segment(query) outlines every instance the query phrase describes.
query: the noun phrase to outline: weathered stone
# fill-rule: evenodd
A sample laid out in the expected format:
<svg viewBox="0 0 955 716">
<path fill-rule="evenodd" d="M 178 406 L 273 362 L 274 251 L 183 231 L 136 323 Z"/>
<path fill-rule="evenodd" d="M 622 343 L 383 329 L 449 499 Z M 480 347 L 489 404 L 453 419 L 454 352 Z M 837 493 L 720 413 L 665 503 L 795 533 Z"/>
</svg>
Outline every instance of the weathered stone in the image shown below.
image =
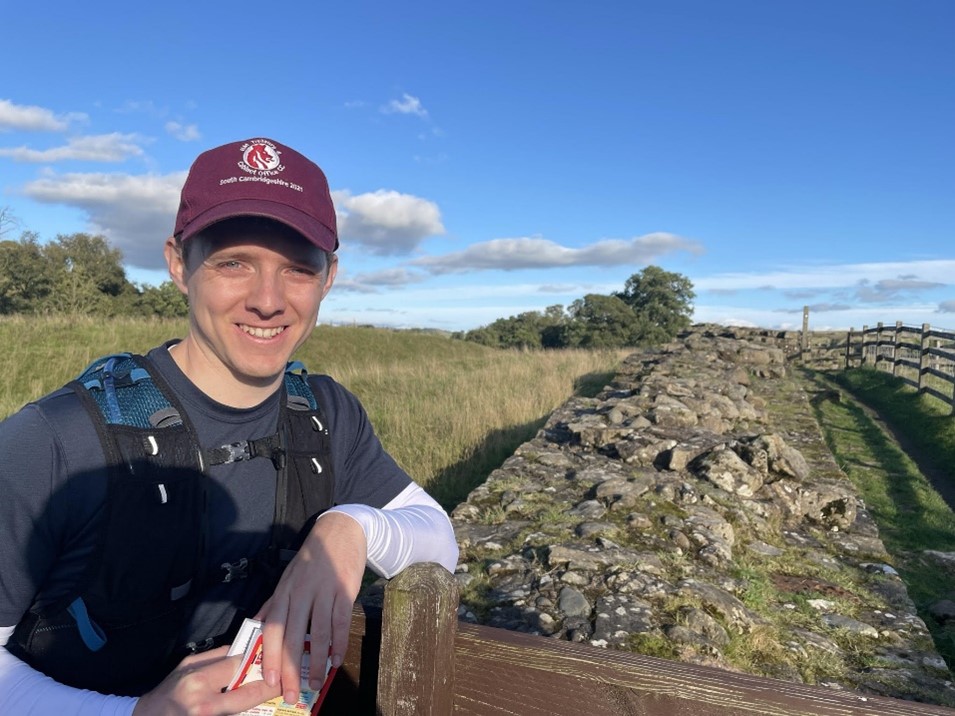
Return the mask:
<svg viewBox="0 0 955 716">
<path fill-rule="evenodd" d="M 605 506 L 600 502 L 596 500 L 587 500 L 577 504 L 568 511 L 568 514 L 575 517 L 581 517 L 593 520 L 601 518 L 607 511 Z"/>
<path fill-rule="evenodd" d="M 591 604 L 581 592 L 570 586 L 566 586 L 560 592 L 558 602 L 558 607 L 567 617 L 589 617 L 592 610 Z"/>
<path fill-rule="evenodd" d="M 574 530 L 576 535 L 583 538 L 588 538 L 609 533 L 617 529 L 614 525 L 606 522 L 584 522 L 577 525 Z"/>
<path fill-rule="evenodd" d="M 752 497 L 764 482 L 763 476 L 746 463 L 733 451 L 724 445 L 708 452 L 693 461 L 691 468 L 696 474 L 728 492 L 745 497 Z"/>
<path fill-rule="evenodd" d="M 955 552 L 947 552 L 932 550 L 924 550 L 922 553 L 927 559 L 936 564 L 950 570 L 955 570 Z"/>
<path fill-rule="evenodd" d="M 800 481 L 809 476 L 809 467 L 803 455 L 797 450 L 789 446 L 781 436 L 773 434 L 765 434 L 740 439 L 733 448 L 748 463 L 768 477 L 789 477 Z"/>
<path fill-rule="evenodd" d="M 822 616 L 822 620 L 825 625 L 835 629 L 843 629 L 859 635 L 875 638 L 879 636 L 878 630 L 870 625 L 840 614 L 829 613 Z"/>
<path fill-rule="evenodd" d="M 704 637 L 707 642 L 720 646 L 728 645 L 730 639 L 728 633 L 718 621 L 701 609 L 693 608 L 687 608 L 681 611 L 681 619 L 687 628 Z"/>
<path fill-rule="evenodd" d="M 928 694 L 947 705 L 955 705 L 955 690 L 902 581 L 892 571 L 875 523 L 829 454 L 796 376 L 787 377 L 781 351 L 785 342 L 799 355 L 798 335 L 744 328 L 698 327 L 676 342 L 626 357 L 613 381 L 596 398 L 573 397 L 553 412 L 542 429 L 455 509 L 452 519 L 463 552 L 456 578 L 468 589 L 460 610 L 461 618 L 525 632 L 613 648 L 630 649 L 635 633 L 671 638 L 681 659 L 722 668 L 740 668 L 725 648 L 729 640 L 776 633 L 787 658 L 760 665 L 759 672 L 794 682 L 803 678 L 793 664 L 819 650 L 832 655 L 818 662 L 842 665 L 831 675 L 816 673 L 817 684 L 916 699 Z M 777 609 L 797 609 L 793 593 L 813 600 L 819 619 L 805 629 L 779 630 L 766 620 Z M 732 557 L 743 550 L 749 559 L 779 558 L 779 573 L 767 574 L 776 594 L 738 576 Z M 852 629 L 867 637 L 856 645 L 866 656 L 844 659 L 832 629 Z M 776 425 L 772 408 L 787 391 L 787 409 L 803 413 Z M 923 556 L 945 568 L 955 568 L 955 553 L 929 552 Z M 932 620 L 954 619 L 955 605 L 939 603 Z M 846 599 L 853 604 L 852 621 L 836 612 Z M 752 610 L 740 597 L 757 596 Z M 819 574 L 841 574 L 826 583 Z"/>
<path fill-rule="evenodd" d="M 598 599 L 594 609 L 595 615 L 593 641 L 602 641 L 602 645 L 621 646 L 627 643 L 631 634 L 648 632 L 654 628 L 653 610 L 650 604 L 637 598 L 617 595 L 609 595 Z"/>
<path fill-rule="evenodd" d="M 737 630 L 743 632 L 748 631 L 763 621 L 760 617 L 749 610 L 739 599 L 720 588 L 694 580 L 685 580 L 677 584 L 678 591 L 686 596 L 698 598 L 704 606 L 713 610 L 726 622 Z"/>
<path fill-rule="evenodd" d="M 746 545 L 747 549 L 750 551 L 763 556 L 772 557 L 782 556 L 786 551 L 768 544 L 759 540 L 754 540 Z"/>
</svg>

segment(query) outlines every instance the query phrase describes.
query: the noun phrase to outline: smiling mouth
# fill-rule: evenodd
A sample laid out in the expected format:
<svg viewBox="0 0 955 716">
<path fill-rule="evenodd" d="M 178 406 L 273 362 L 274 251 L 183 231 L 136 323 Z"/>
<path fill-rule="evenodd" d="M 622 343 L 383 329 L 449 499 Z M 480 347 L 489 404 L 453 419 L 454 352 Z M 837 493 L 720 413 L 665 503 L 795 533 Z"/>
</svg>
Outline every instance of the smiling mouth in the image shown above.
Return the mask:
<svg viewBox="0 0 955 716">
<path fill-rule="evenodd" d="M 254 337 L 266 339 L 272 338 L 284 331 L 286 327 L 282 326 L 270 328 L 262 328 L 239 324 L 239 327 L 242 331 Z"/>
</svg>

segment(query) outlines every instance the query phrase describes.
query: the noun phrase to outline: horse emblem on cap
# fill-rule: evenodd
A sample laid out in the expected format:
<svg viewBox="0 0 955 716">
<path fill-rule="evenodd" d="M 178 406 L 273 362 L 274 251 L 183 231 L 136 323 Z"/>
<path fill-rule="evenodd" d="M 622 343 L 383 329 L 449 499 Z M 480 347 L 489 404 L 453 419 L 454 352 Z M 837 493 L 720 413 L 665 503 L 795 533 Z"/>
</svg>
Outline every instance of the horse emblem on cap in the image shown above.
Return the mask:
<svg viewBox="0 0 955 716">
<path fill-rule="evenodd" d="M 251 143 L 244 149 L 243 156 L 243 160 L 252 170 L 267 171 L 276 169 L 280 163 L 280 159 L 277 152 L 274 147 L 261 141 Z"/>
</svg>

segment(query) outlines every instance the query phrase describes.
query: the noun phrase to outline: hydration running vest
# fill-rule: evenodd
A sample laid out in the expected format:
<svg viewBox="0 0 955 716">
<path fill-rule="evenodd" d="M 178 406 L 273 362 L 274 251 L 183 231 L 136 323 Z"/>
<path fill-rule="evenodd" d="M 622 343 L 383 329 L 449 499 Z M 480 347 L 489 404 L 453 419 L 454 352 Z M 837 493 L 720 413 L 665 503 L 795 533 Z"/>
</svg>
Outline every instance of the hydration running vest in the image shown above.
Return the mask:
<svg viewBox="0 0 955 716">
<path fill-rule="evenodd" d="M 119 695 L 139 695 L 155 687 L 184 656 L 229 642 L 242 616 L 251 616 L 271 593 L 280 575 L 319 513 L 331 506 L 334 491 L 329 432 L 302 365 L 290 363 L 284 375 L 284 400 L 276 434 L 208 449 L 199 445 L 196 432 L 173 392 L 144 355 L 120 354 L 97 360 L 70 385 L 95 425 L 106 457 L 108 489 L 95 549 L 78 584 L 70 596 L 45 606 L 33 605 L 18 625 L 6 648 L 33 667 L 64 684 Z M 275 516 L 267 549 L 211 571 L 205 566 L 207 468 L 212 465 L 257 458 L 270 459 L 277 471 Z M 179 644 L 180 636 L 197 602 L 208 588 L 219 583 L 233 583 L 236 618 L 228 632 L 199 644 Z M 52 413 L 50 420 L 70 419 Z"/>
</svg>

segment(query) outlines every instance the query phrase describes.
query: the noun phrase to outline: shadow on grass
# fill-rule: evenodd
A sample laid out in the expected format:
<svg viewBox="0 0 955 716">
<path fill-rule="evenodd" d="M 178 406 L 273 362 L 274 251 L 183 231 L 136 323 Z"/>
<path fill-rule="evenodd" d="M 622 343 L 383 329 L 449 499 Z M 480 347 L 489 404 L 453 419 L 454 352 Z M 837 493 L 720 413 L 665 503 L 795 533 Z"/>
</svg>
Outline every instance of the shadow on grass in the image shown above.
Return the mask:
<svg viewBox="0 0 955 716">
<path fill-rule="evenodd" d="M 955 445 L 952 418 L 937 416 L 911 389 L 903 389 L 901 382 L 889 375 L 849 371 L 835 376 L 807 371 L 806 376 L 819 384 L 831 381 L 846 389 L 852 398 L 829 405 L 820 402 L 812 407 L 834 457 L 855 481 L 878 528 L 883 544 L 891 555 L 920 616 L 929 628 L 937 649 L 951 668 L 955 667 L 955 625 L 935 621 L 928 608 L 938 599 L 955 599 L 955 577 L 921 555 L 926 550 L 952 551 L 955 547 L 955 521 L 952 516 L 953 490 L 951 475 L 939 468 L 939 464 L 950 464 Z"/>
<path fill-rule="evenodd" d="M 934 413 L 927 408 L 927 398 L 918 394 L 898 378 L 881 371 L 856 369 L 829 376 L 833 381 L 851 392 L 854 398 L 876 414 L 871 417 L 896 441 L 951 509 L 955 510 L 955 477 L 950 467 L 955 461 L 955 417 Z"/>
<path fill-rule="evenodd" d="M 531 421 L 489 432 L 467 457 L 439 472 L 429 484 L 428 492 L 449 512 L 466 499 L 472 490 L 485 482 L 491 472 L 501 466 L 506 459 L 511 456 L 520 445 L 532 439 L 548 420 L 548 414 Z M 578 377 L 574 383 L 574 397 L 593 397 L 600 393 L 615 376 L 615 372 L 593 372 Z"/>
</svg>

